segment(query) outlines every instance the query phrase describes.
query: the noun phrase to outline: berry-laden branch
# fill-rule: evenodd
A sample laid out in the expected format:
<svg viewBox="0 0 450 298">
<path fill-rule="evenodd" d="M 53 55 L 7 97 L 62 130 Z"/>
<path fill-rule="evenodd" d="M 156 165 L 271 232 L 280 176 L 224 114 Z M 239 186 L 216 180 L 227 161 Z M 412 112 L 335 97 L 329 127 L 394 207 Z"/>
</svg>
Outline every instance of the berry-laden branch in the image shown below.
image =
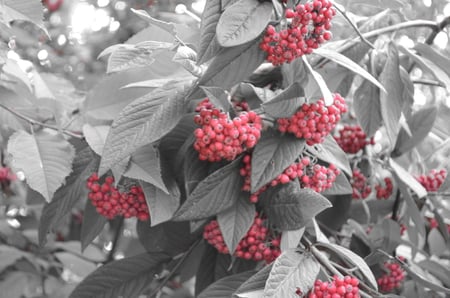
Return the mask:
<svg viewBox="0 0 450 298">
<path fill-rule="evenodd" d="M 61 129 L 56 126 L 44 123 L 31 118 L 20 113 L 0 103 L 0 107 L 8 111 L 17 117 L 23 120 L 24 120 L 32 125 L 37 125 L 48 128 L 54 130 L 62 132 L 62 133 L 75 138 L 82 139 L 85 137 L 81 134 L 76 133 L 66 129 Z"/>
</svg>

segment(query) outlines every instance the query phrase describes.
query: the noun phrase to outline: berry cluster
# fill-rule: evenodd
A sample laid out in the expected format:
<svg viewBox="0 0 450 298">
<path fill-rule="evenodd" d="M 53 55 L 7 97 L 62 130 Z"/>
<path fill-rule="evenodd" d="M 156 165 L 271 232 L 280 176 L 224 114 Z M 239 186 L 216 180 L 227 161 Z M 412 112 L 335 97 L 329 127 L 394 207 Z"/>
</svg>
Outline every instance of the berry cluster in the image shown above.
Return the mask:
<svg viewBox="0 0 450 298">
<path fill-rule="evenodd" d="M 372 190 L 371 186 L 367 184 L 367 179 L 361 171 L 357 169 L 353 169 L 351 183 L 353 191 L 352 192 L 352 198 L 355 199 L 364 199 L 368 197 L 372 191 Z"/>
<path fill-rule="evenodd" d="M 372 138 L 368 139 L 366 135 L 362 129 L 359 125 L 346 125 L 338 131 L 339 136 L 334 136 L 335 139 L 344 152 L 352 154 L 356 153 L 362 149 L 364 149 L 366 145 L 370 144 L 374 145 L 374 139 Z"/>
<path fill-rule="evenodd" d="M 393 186 L 392 179 L 388 177 L 385 177 L 384 180 L 385 186 L 384 188 L 381 184 L 377 184 L 375 185 L 376 195 L 377 199 L 381 200 L 384 199 L 388 199 L 392 194 L 393 190 Z"/>
<path fill-rule="evenodd" d="M 240 154 L 246 150 L 254 147 L 258 141 L 261 135 L 262 122 L 260 117 L 254 111 L 242 112 L 234 119 L 230 119 L 227 114 L 215 108 L 208 98 L 198 104 L 196 110 L 199 114 L 194 117 L 195 123 L 202 126 L 194 131 L 195 139 L 194 147 L 199 153 L 199 159 L 214 162 L 220 161 L 224 159 L 229 161 L 234 160 Z"/>
<path fill-rule="evenodd" d="M 141 221 L 145 221 L 149 219 L 149 212 L 145 197 L 141 187 L 137 186 L 132 186 L 128 192 L 122 192 L 113 186 L 114 180 L 113 176 L 107 176 L 102 184 L 98 181 L 100 180 L 97 174 L 93 173 L 87 180 L 87 187 L 90 191 L 88 197 L 96 208 L 97 212 L 107 218 L 112 219 L 117 216 L 124 216 L 125 218 L 136 217 Z"/>
<path fill-rule="evenodd" d="M 314 1 L 298 5 L 293 9 L 286 9 L 285 16 L 289 26 L 279 32 L 271 25 L 267 27 L 265 35 L 259 47 L 267 53 L 267 60 L 276 66 L 284 63 L 288 63 L 305 54 L 309 54 L 321 44 L 331 39 L 332 35 L 328 30 L 331 28 L 331 20 L 336 13 L 330 1 L 326 0 L 314 0 Z"/>
<path fill-rule="evenodd" d="M 269 187 L 274 187 L 280 184 L 286 184 L 298 178 L 302 188 L 310 188 L 317 192 L 321 192 L 331 187 L 340 172 L 334 164 L 330 164 L 328 168 L 318 164 L 314 164 L 309 157 L 303 157 L 298 162 L 294 163 L 288 167 L 280 174 L 277 177 L 254 193 L 250 194 L 250 202 L 255 203 L 259 201 L 259 195 L 265 191 Z M 240 170 L 240 175 L 244 177 L 244 184 L 241 190 L 249 192 L 251 191 L 251 154 L 246 154 L 243 159 L 243 166 Z"/>
<path fill-rule="evenodd" d="M 378 285 L 381 292 L 388 293 L 392 292 L 393 290 L 401 287 L 402 283 L 405 278 L 405 273 L 399 264 L 394 262 L 385 262 L 383 266 L 386 272 L 380 277 L 377 280 Z"/>
<path fill-rule="evenodd" d="M 0 183 L 4 183 L 8 184 L 10 181 L 14 181 L 16 179 L 16 175 L 13 173 L 9 167 L 0 167 Z"/>
<path fill-rule="evenodd" d="M 347 112 L 347 106 L 344 99 L 338 93 L 334 93 L 334 100 L 333 104 L 329 106 L 325 106 L 325 102 L 322 98 L 315 103 L 309 104 L 305 103 L 294 115 L 289 118 L 282 118 L 278 119 L 278 130 L 283 133 L 286 132 L 294 134 L 298 138 L 304 138 L 309 146 L 311 145 L 323 142 L 325 136 L 327 136 L 335 127 L 341 118 L 341 114 Z"/>
<path fill-rule="evenodd" d="M 360 298 L 359 289 L 359 280 L 355 277 L 347 276 L 343 277 L 339 277 L 335 275 L 332 281 L 329 282 L 327 281 L 316 280 L 313 288 L 310 293 L 308 297 L 311 298 L 323 298 L 327 297 L 332 298 L 341 298 L 339 297 L 348 298 Z"/>
<path fill-rule="evenodd" d="M 248 260 L 260 261 L 263 260 L 267 263 L 269 263 L 276 259 L 281 254 L 280 245 L 280 237 L 271 237 L 270 233 L 268 228 L 264 226 L 264 220 L 256 215 L 254 221 L 250 229 L 244 237 L 238 244 L 234 253 L 234 256 Z M 213 220 L 204 227 L 203 238 L 210 244 L 216 248 L 221 254 L 230 254 L 229 250 L 224 241 L 223 236 L 217 221 Z"/>
<path fill-rule="evenodd" d="M 416 178 L 424 187 L 427 191 L 436 192 L 440 187 L 445 180 L 447 176 L 447 171 L 444 169 L 439 170 L 432 169 L 428 174 L 424 174 L 417 177 Z"/>
</svg>

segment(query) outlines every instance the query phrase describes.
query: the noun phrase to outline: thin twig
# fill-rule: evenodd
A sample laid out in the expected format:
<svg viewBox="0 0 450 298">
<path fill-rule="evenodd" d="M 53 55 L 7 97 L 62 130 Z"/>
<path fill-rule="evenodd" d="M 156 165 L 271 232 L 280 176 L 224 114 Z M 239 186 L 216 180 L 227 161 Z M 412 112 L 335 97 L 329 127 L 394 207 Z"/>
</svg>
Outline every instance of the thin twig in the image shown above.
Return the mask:
<svg viewBox="0 0 450 298">
<path fill-rule="evenodd" d="M 342 15 L 355 31 L 358 35 L 362 42 L 366 43 L 370 48 L 375 49 L 375 47 L 370 41 L 365 38 L 359 29 L 354 22 L 350 19 L 345 11 L 338 6 L 340 5 L 333 4 L 333 5 L 338 12 Z"/>
<path fill-rule="evenodd" d="M 398 189 L 397 192 L 394 203 L 392 212 L 391 219 L 395 221 L 398 221 L 398 209 L 399 211 L 401 197 L 400 192 Z"/>
<path fill-rule="evenodd" d="M 434 86 L 446 88 L 447 87 L 443 84 L 439 82 L 434 80 L 424 79 L 413 79 L 412 82 L 414 84 L 419 84 L 431 86 Z"/>
<path fill-rule="evenodd" d="M 8 107 L 3 104 L 0 103 L 0 107 L 8 111 L 17 117 L 21 119 L 26 121 L 32 125 L 37 125 L 51 129 L 62 132 L 63 133 L 69 136 L 76 138 L 83 139 L 83 135 L 67 130 L 63 129 L 61 129 L 53 125 L 47 124 L 28 117 Z"/>
</svg>

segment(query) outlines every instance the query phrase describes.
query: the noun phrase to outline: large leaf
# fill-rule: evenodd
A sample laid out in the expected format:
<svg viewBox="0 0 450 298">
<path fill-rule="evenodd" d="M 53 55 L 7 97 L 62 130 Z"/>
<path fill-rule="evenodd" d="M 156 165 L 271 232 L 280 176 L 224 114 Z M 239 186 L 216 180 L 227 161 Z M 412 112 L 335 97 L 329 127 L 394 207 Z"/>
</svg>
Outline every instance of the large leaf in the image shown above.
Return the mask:
<svg viewBox="0 0 450 298">
<path fill-rule="evenodd" d="M 42 194 L 45 199 L 50 202 L 55 192 L 64 182 L 65 177 L 69 175 L 72 169 L 72 162 L 75 155 L 75 151 L 72 145 L 59 134 L 55 134 L 47 131 L 40 131 L 32 135 L 24 131 L 19 131 L 10 137 L 7 148 L 7 151 L 13 156 L 12 163 L 13 167 L 17 170 L 22 170 L 25 174 L 28 185 L 33 189 Z"/>
<path fill-rule="evenodd" d="M 368 81 L 366 80 L 355 90 L 354 97 L 354 109 L 359 123 L 368 137 L 372 137 L 378 129 L 382 124 L 381 108 L 380 99 L 380 90 Z"/>
<path fill-rule="evenodd" d="M 380 92 L 381 114 L 386 127 L 386 131 L 390 144 L 391 150 L 395 144 L 401 123 L 399 122 L 402 111 L 403 103 L 403 83 L 400 74 L 398 51 L 393 43 L 389 43 L 387 60 L 381 73 L 379 78 L 387 92 Z"/>
<path fill-rule="evenodd" d="M 293 250 L 288 250 L 280 255 L 275 261 L 266 284 L 264 291 L 264 298 L 280 298 L 293 297 L 298 289 L 305 295 L 313 286 L 320 269 L 320 265 L 310 253 L 308 252 L 301 254 Z"/>
<path fill-rule="evenodd" d="M 237 274 L 225 277 L 215 282 L 209 286 L 197 296 L 198 298 L 225 297 L 231 297 L 238 287 L 256 272 L 252 271 L 248 271 Z"/>
<path fill-rule="evenodd" d="M 226 47 L 238 46 L 256 38 L 263 32 L 267 25 L 272 14 L 273 6 L 271 2 L 263 2 L 256 0 L 241 0 L 228 7 L 220 17 L 217 26 L 217 39 L 220 45 Z"/>
<path fill-rule="evenodd" d="M 352 171 L 350 167 L 349 161 L 346 154 L 331 135 L 328 135 L 322 143 L 313 147 L 308 147 L 308 150 L 312 152 L 316 157 L 324 161 L 335 165 L 346 173 L 347 175 L 352 176 Z"/>
<path fill-rule="evenodd" d="M 220 86 L 226 90 L 230 88 L 237 83 L 240 82 L 248 76 L 265 60 L 265 53 L 259 49 L 259 42 L 256 40 L 236 47 L 228 48 L 223 49 L 213 60 L 204 74 L 199 81 L 199 85 L 204 86 Z"/>
<path fill-rule="evenodd" d="M 83 128 L 83 134 L 87 142 L 91 148 L 97 155 L 101 156 L 102 152 L 103 152 L 104 146 L 110 127 L 110 126 L 105 125 L 93 126 L 89 124 L 84 124 L 82 130 Z"/>
<path fill-rule="evenodd" d="M 333 96 L 328 87 L 327 84 L 321 74 L 314 70 L 309 63 L 305 56 L 302 56 L 302 59 L 306 67 L 314 80 L 309 80 L 306 88 L 305 89 L 305 93 L 307 97 L 320 97 L 318 91 L 320 91 L 326 106 L 328 106 L 334 103 Z"/>
<path fill-rule="evenodd" d="M 254 220 L 255 214 L 255 209 L 254 204 L 251 204 L 248 199 L 248 196 L 241 196 L 232 207 L 222 212 L 217 215 L 217 220 L 225 242 L 231 254 L 233 254 L 238 244 L 241 240 L 246 234 L 250 228 Z"/>
<path fill-rule="evenodd" d="M 272 269 L 272 263 L 271 265 L 265 266 L 259 271 L 247 280 L 235 291 L 234 295 L 240 297 L 247 297 L 244 295 L 241 296 L 241 294 L 263 290 L 265 286 L 267 280 L 269 276 Z"/>
<path fill-rule="evenodd" d="M 396 145 L 393 154 L 397 156 L 407 152 L 412 149 L 422 141 L 423 141 L 433 127 L 435 121 L 437 116 L 437 109 L 434 105 L 429 107 L 422 108 L 415 113 L 407 120 L 407 124 L 411 133 L 411 135 L 407 132 L 405 128 L 401 128 L 398 136 Z"/>
<path fill-rule="evenodd" d="M 135 179 L 144 181 L 157 187 L 161 190 L 167 194 L 170 194 L 162 178 L 161 166 L 160 161 L 160 154 L 157 148 L 156 148 L 151 144 L 140 148 L 132 154 L 129 166 L 125 173 L 123 175 L 127 177 Z"/>
<path fill-rule="evenodd" d="M 177 212 L 175 213 L 174 218 L 176 220 L 194 220 L 206 218 L 219 213 L 233 206 L 240 196 L 242 184 L 242 180 L 238 170 L 240 165 L 241 160 L 238 159 L 221 168 L 210 175 L 200 182 Z"/>
<path fill-rule="evenodd" d="M 325 209 L 332 206 L 330 202 L 322 195 L 308 188 L 300 189 L 297 182 L 295 181 L 277 188 L 272 191 L 268 191 L 266 196 L 264 196 L 265 202 L 265 210 L 268 216 L 271 220 L 271 224 L 278 229 L 283 231 L 290 230 L 296 230 L 304 227 L 314 217 Z"/>
<path fill-rule="evenodd" d="M 103 229 L 106 223 L 107 223 L 107 219 L 101 215 L 96 211 L 96 207 L 93 206 L 89 199 L 88 201 L 87 199 L 83 215 L 83 220 L 81 230 L 80 239 L 82 250 L 84 250 L 97 236 Z"/>
<path fill-rule="evenodd" d="M 200 30 L 200 41 L 198 53 L 198 63 L 201 64 L 215 56 L 220 50 L 220 46 L 216 38 L 216 27 L 220 17 L 222 10 L 221 0 L 211 0 L 207 1 L 203 12 L 201 25 Z"/>
<path fill-rule="evenodd" d="M 338 52 L 329 50 L 324 48 L 319 48 L 314 50 L 314 54 L 316 54 L 328 59 L 342 66 L 347 68 L 352 71 L 361 76 L 385 92 L 386 91 L 381 83 L 363 68 L 354 62 L 350 59 L 343 55 Z"/>
<path fill-rule="evenodd" d="M 280 248 L 282 252 L 283 252 L 289 249 L 294 249 L 299 245 L 301 238 L 302 238 L 306 228 L 302 226 L 302 228 L 295 230 L 288 231 L 284 231 L 283 230 L 280 244 Z"/>
<path fill-rule="evenodd" d="M 252 156 L 251 191 L 255 192 L 278 176 L 280 174 L 299 157 L 305 146 L 305 141 L 297 138 L 291 135 L 282 135 L 278 132 L 274 131 L 267 131 L 261 138 L 254 150 Z"/>
<path fill-rule="evenodd" d="M 191 84 L 183 82 L 172 82 L 165 85 L 142 97 L 135 100 L 124 108 L 112 125 L 106 141 L 98 174 L 102 175 L 115 164 L 127 157 L 139 147 L 155 142 L 168 133 L 176 125 L 183 114 L 184 110 L 184 98 Z"/>
<path fill-rule="evenodd" d="M 162 264 L 170 260 L 169 256 L 163 253 L 146 253 L 123 259 L 104 265 L 85 278 L 75 289 L 69 297 L 72 298 L 105 297 L 103 298 L 118 297 L 137 298 L 148 285 L 155 277 L 155 274 L 159 273 L 160 268 Z"/>
<path fill-rule="evenodd" d="M 414 48 L 421 54 L 421 55 L 429 60 L 442 69 L 447 75 L 448 76 L 450 76 L 450 59 L 446 56 L 443 55 L 429 45 L 420 43 L 417 43 Z"/>
<path fill-rule="evenodd" d="M 146 200 L 150 213 L 151 225 L 154 226 L 166 221 L 170 220 L 177 209 L 178 209 L 180 196 L 178 189 L 175 186 L 173 193 L 169 193 L 164 192 L 159 188 L 154 186 L 154 185 L 142 182 L 141 185 L 145 195 Z"/>
<path fill-rule="evenodd" d="M 39 227 L 39 241 L 40 245 L 44 245 L 46 241 L 47 233 L 57 225 L 72 209 L 79 200 L 87 193 L 86 182 L 87 178 L 94 172 L 95 172 L 98 165 L 98 159 L 94 157 L 93 153 L 89 148 L 85 148 L 76 155 L 73 164 L 73 171 L 66 180 L 66 183 L 56 191 L 53 200 L 45 205 L 42 211 Z"/>
<path fill-rule="evenodd" d="M 293 115 L 297 110 L 305 101 L 303 88 L 299 82 L 295 82 L 280 93 L 275 96 L 268 101 L 263 103 L 262 106 L 265 112 L 270 115 L 276 118 L 285 117 L 289 117 Z"/>
<path fill-rule="evenodd" d="M 373 288 L 376 290 L 378 289 L 377 282 L 372 272 L 369 267 L 366 263 L 361 257 L 350 250 L 346 248 L 336 244 L 332 243 L 320 243 L 319 245 L 327 248 L 334 252 L 341 258 L 345 261 L 357 267 L 361 272 Z"/>
</svg>

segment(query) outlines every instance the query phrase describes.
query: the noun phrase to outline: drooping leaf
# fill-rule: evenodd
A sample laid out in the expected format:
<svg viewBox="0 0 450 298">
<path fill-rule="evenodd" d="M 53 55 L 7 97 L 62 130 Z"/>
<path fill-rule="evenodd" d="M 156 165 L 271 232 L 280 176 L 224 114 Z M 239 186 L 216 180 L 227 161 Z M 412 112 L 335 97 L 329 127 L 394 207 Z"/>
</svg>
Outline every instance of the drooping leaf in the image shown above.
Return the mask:
<svg viewBox="0 0 450 298">
<path fill-rule="evenodd" d="M 382 221 L 381 226 L 381 227 L 384 232 L 384 241 L 383 250 L 389 252 L 393 251 L 397 248 L 400 243 L 401 238 L 401 234 L 400 225 L 396 222 L 391 219 L 387 218 Z"/>
<path fill-rule="evenodd" d="M 64 182 L 65 177 L 69 175 L 72 169 L 72 162 L 75 155 L 75 151 L 72 145 L 60 135 L 43 130 L 33 134 L 29 134 L 24 131 L 19 131 L 10 137 L 7 148 L 7 151 L 13 156 L 12 163 L 13 167 L 17 170 L 22 170 L 25 174 L 26 179 L 29 186 L 44 196 L 47 202 L 50 202 L 55 192 Z"/>
<path fill-rule="evenodd" d="M 142 292 L 154 278 L 159 271 L 162 264 L 170 260 L 169 256 L 163 253 L 146 253 L 112 262 L 101 267 L 92 273 L 81 282 L 70 295 L 69 298 L 108 297 L 125 297 L 129 298 L 138 297 Z"/>
<path fill-rule="evenodd" d="M 177 209 L 178 209 L 179 205 L 180 194 L 176 185 L 173 192 L 169 193 L 164 192 L 160 188 L 148 183 L 141 182 L 141 186 L 144 192 L 146 200 L 149 210 L 150 214 L 151 226 L 154 226 L 166 221 L 170 220 Z"/>
<path fill-rule="evenodd" d="M 389 158 L 389 163 L 399 179 L 401 180 L 410 188 L 416 193 L 419 198 L 423 198 L 427 195 L 427 191 L 426 190 L 411 174 L 400 165 L 391 158 L 390 160 Z"/>
<path fill-rule="evenodd" d="M 382 124 L 381 106 L 380 99 L 380 90 L 368 81 L 366 80 L 354 91 L 354 109 L 359 123 L 368 137 L 372 137 L 378 129 Z"/>
<path fill-rule="evenodd" d="M 201 64 L 207 61 L 216 55 L 220 50 L 220 46 L 217 40 L 216 35 L 216 29 L 220 16 L 222 12 L 222 7 L 221 0 L 211 0 L 206 2 L 204 10 L 202 16 L 200 31 L 200 40 L 198 54 L 198 63 Z"/>
<path fill-rule="evenodd" d="M 209 286 L 204 290 L 196 297 L 200 298 L 221 297 L 231 297 L 238 287 L 256 272 L 254 271 L 248 271 L 237 274 L 225 277 L 215 282 Z"/>
<path fill-rule="evenodd" d="M 401 128 L 398 136 L 396 145 L 392 155 L 398 156 L 409 151 L 425 139 L 425 138 L 431 130 L 433 126 L 437 116 L 437 108 L 433 106 L 422 108 L 415 113 L 407 120 L 407 124 L 412 135 L 408 134 L 405 128 Z"/>
<path fill-rule="evenodd" d="M 216 108 L 221 109 L 226 112 L 230 109 L 231 105 L 231 104 L 228 98 L 229 96 L 227 92 L 226 91 L 219 87 L 201 87 L 202 89 L 205 93 L 209 100 Z"/>
<path fill-rule="evenodd" d="M 97 236 L 103 229 L 106 223 L 107 223 L 107 219 L 98 213 L 95 208 L 92 204 L 90 200 L 87 200 L 86 202 L 84 211 L 80 237 L 81 247 L 83 251 Z"/>
<path fill-rule="evenodd" d="M 305 141 L 297 138 L 291 135 L 282 135 L 275 131 L 267 131 L 261 138 L 253 151 L 252 156 L 251 191 L 255 192 L 278 176 L 280 174 L 299 157 L 305 146 Z"/>
<path fill-rule="evenodd" d="M 248 196 L 242 196 L 237 199 L 235 204 L 230 208 L 222 212 L 217 215 L 217 219 L 219 226 L 220 230 L 222 233 L 224 241 L 228 248 L 231 254 L 233 254 L 238 244 L 241 240 L 246 234 L 250 228 L 254 220 L 255 214 L 255 209 L 254 204 L 251 204 L 248 199 Z"/>
<path fill-rule="evenodd" d="M 307 223 L 319 213 L 325 209 L 331 207 L 331 203 L 322 195 L 308 188 L 299 189 L 298 182 L 294 181 L 276 189 L 267 191 L 267 195 L 263 198 L 267 202 L 265 205 L 265 210 L 273 226 L 280 230 L 296 230 L 306 226 Z"/>
<path fill-rule="evenodd" d="M 450 59 L 440 53 L 432 47 L 429 45 L 421 43 L 417 43 L 414 48 L 418 51 L 421 55 L 429 60 L 439 67 L 450 77 Z"/>
<path fill-rule="evenodd" d="M 118 117 L 113 123 L 109 132 L 105 145 L 99 170 L 99 174 L 102 175 L 116 163 L 129 156 L 138 148 L 156 141 L 168 133 L 176 125 L 183 115 L 184 109 L 184 97 L 191 86 L 190 82 L 181 81 L 183 82 L 169 83 L 163 87 L 159 88 L 148 94 L 135 100 L 123 109 Z"/>
<path fill-rule="evenodd" d="M 97 155 L 101 156 L 104 146 L 110 127 L 106 125 L 92 126 L 90 124 L 87 124 L 83 125 L 83 134 L 87 142 L 91 148 Z"/>
<path fill-rule="evenodd" d="M 379 88 L 384 92 L 386 92 L 382 84 L 363 68 L 358 64 L 354 62 L 350 59 L 336 51 L 332 51 L 324 48 L 319 48 L 314 50 L 314 54 L 316 54 L 328 59 L 342 66 L 347 68 L 352 71 L 366 79 Z"/>
<path fill-rule="evenodd" d="M 331 135 L 328 135 L 321 144 L 317 145 L 313 147 L 308 147 L 308 151 L 312 152 L 316 157 L 328 163 L 333 164 L 350 176 L 352 175 L 352 171 L 346 154 Z"/>
<path fill-rule="evenodd" d="M 419 263 L 418 261 L 417 265 L 429 272 L 441 280 L 446 287 L 450 287 L 450 270 L 447 268 L 442 264 L 436 261 L 429 259 L 421 261 Z"/>
<path fill-rule="evenodd" d="M 220 86 L 224 89 L 227 90 L 237 83 L 240 82 L 248 76 L 264 61 L 265 57 L 264 52 L 259 49 L 259 42 L 256 40 L 236 47 L 222 49 L 213 60 L 204 74 L 200 79 L 198 83 L 201 86 Z"/>
<path fill-rule="evenodd" d="M 378 289 L 377 282 L 372 272 L 366 262 L 361 257 L 350 250 L 337 244 L 331 243 L 320 243 L 319 245 L 328 249 L 334 252 L 341 258 L 345 261 L 357 267 L 361 272 L 367 280 L 372 288 L 376 290 Z"/>
<path fill-rule="evenodd" d="M 187 46 L 179 46 L 177 49 L 176 53 L 173 58 L 173 62 L 174 61 L 181 64 L 184 68 L 186 70 L 190 73 L 196 77 L 200 77 L 203 73 L 204 69 L 204 67 L 196 65 L 197 57 L 197 53 L 191 48 Z"/>
<path fill-rule="evenodd" d="M 243 294 L 260 290 L 264 290 L 265 285 L 268 278 L 272 269 L 272 264 L 269 265 L 264 267 L 259 271 L 247 280 L 235 291 L 234 295 L 240 297 L 246 297 L 240 295 Z"/>
<path fill-rule="evenodd" d="M 309 252 L 301 254 L 293 250 L 289 250 L 281 254 L 276 260 L 275 260 L 264 290 L 264 298 L 280 298 L 293 297 L 298 289 L 305 295 L 313 286 L 320 269 L 320 265 Z"/>
<path fill-rule="evenodd" d="M 264 30 L 266 28 L 272 14 L 273 6 L 271 2 L 262 2 L 255 0 L 241 0 L 228 7 L 220 17 L 217 26 L 217 39 L 220 45 L 226 47 L 231 47 L 240 45 L 250 41 L 258 37 Z"/>
<path fill-rule="evenodd" d="M 219 213 L 233 206 L 238 198 L 240 197 L 242 180 L 238 170 L 240 165 L 241 160 L 237 159 L 229 164 L 217 170 L 200 182 L 192 192 L 174 216 L 174 220 L 180 221 L 187 220 L 196 220 L 205 218 Z"/>
<path fill-rule="evenodd" d="M 396 141 L 400 126 L 399 122 L 403 106 L 403 83 L 400 74 L 398 51 L 393 43 L 389 43 L 388 50 L 388 55 L 386 63 L 379 77 L 380 81 L 385 88 L 387 92 L 380 92 L 381 114 L 386 127 L 386 131 L 390 144 L 390 149 L 394 146 Z"/>
<path fill-rule="evenodd" d="M 30 22 L 36 25 L 42 29 L 46 32 L 43 21 L 44 17 L 43 11 L 44 11 L 41 1 L 35 0 L 31 1 L 27 0 L 4 0 L 2 3 L 2 12 L 0 15 L 0 22 L 9 25 L 9 23 L 15 20 L 19 20 L 26 21 Z"/>
<path fill-rule="evenodd" d="M 170 194 L 162 178 L 161 166 L 160 159 L 160 154 L 158 150 L 152 144 L 141 147 L 132 154 L 129 166 L 125 173 L 123 175 L 130 178 L 144 181 L 155 186 L 167 194 Z"/>
<path fill-rule="evenodd" d="M 319 91 L 323 98 L 326 106 L 332 105 L 334 101 L 333 96 L 328 87 L 327 84 L 321 75 L 312 68 L 305 56 L 302 56 L 303 61 L 307 68 L 313 79 L 314 80 L 309 80 L 307 85 L 305 89 L 305 93 L 307 97 L 318 97 Z"/>
<path fill-rule="evenodd" d="M 76 155 L 73 164 L 73 171 L 67 178 L 65 184 L 57 190 L 52 201 L 44 206 L 41 216 L 39 227 L 39 242 L 41 246 L 45 245 L 48 232 L 54 228 L 72 209 L 79 200 L 81 198 L 87 193 L 86 183 L 87 179 L 92 173 L 96 171 L 99 162 L 92 152 L 89 148 L 85 148 Z"/>
<path fill-rule="evenodd" d="M 276 118 L 285 117 L 289 117 L 293 115 L 297 110 L 305 101 L 303 88 L 299 82 L 295 82 L 280 93 L 276 95 L 268 101 L 265 102 L 261 105 L 266 113 Z"/>
<path fill-rule="evenodd" d="M 284 231 L 283 230 L 280 244 L 280 248 L 282 252 L 283 252 L 290 249 L 295 249 L 298 245 L 305 231 L 305 227 L 302 227 L 302 228 L 295 230 L 288 231 Z"/>
<path fill-rule="evenodd" d="M 195 240 L 195 235 L 190 233 L 190 228 L 188 222 L 175 222 L 169 221 L 150 227 L 147 222 L 138 221 L 136 229 L 138 234 L 139 240 L 146 250 L 151 253 L 155 253 L 159 252 L 168 254 L 171 256 L 175 256 L 188 250 L 190 246 Z"/>
<path fill-rule="evenodd" d="M 402 268 L 406 271 L 407 275 L 419 284 L 425 287 L 437 292 L 441 292 L 446 294 L 450 294 L 450 288 L 447 288 L 437 284 L 431 281 L 419 273 L 414 270 L 409 266 L 405 264 L 402 264 Z"/>
<path fill-rule="evenodd" d="M 137 16 L 146 21 L 151 25 L 157 26 L 170 34 L 175 37 L 177 36 L 177 30 L 175 24 L 174 24 L 170 22 L 166 22 L 152 17 L 144 10 L 138 10 L 131 8 L 131 11 L 137 15 Z"/>
</svg>

